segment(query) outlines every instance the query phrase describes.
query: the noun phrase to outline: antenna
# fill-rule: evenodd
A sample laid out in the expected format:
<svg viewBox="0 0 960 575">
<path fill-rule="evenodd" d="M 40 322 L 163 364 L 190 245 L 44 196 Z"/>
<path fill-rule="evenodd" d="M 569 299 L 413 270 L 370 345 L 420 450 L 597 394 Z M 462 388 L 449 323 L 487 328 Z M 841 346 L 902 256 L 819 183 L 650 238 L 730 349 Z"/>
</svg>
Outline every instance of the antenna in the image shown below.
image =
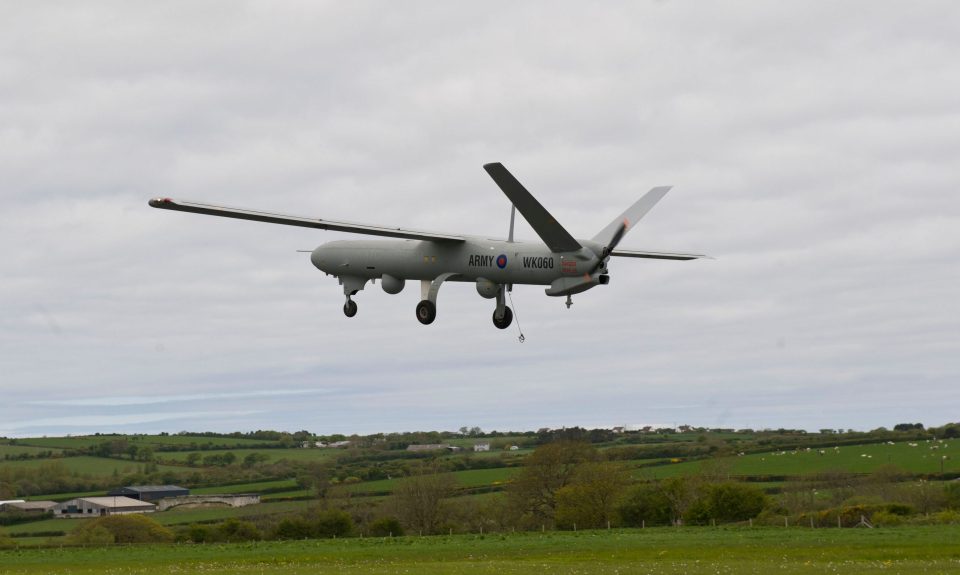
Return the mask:
<svg viewBox="0 0 960 575">
<path fill-rule="evenodd" d="M 508 242 L 514 242 L 514 227 L 516 210 L 516 206 L 511 202 L 511 209 L 510 224 L 509 229 Z"/>
</svg>

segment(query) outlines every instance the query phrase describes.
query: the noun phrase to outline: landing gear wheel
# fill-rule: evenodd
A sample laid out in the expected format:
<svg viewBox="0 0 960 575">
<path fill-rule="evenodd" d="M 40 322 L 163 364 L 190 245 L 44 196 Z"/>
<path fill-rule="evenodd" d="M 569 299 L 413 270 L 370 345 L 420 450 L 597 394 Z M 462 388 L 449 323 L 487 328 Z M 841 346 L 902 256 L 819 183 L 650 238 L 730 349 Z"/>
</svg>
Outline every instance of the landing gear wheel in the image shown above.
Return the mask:
<svg viewBox="0 0 960 575">
<path fill-rule="evenodd" d="M 343 311 L 345 315 L 349 318 L 351 318 L 355 316 L 358 310 L 357 303 L 349 299 L 343 306 Z"/>
<path fill-rule="evenodd" d="M 510 307 L 504 307 L 504 314 L 502 319 L 498 320 L 496 316 L 496 311 L 494 311 L 493 320 L 494 326 L 500 329 L 505 329 L 511 325 L 513 318 L 513 313 Z"/>
<path fill-rule="evenodd" d="M 436 319 L 436 307 L 434 303 L 428 300 L 421 300 L 416 307 L 416 315 L 418 320 L 425 325 L 431 324 Z"/>
</svg>

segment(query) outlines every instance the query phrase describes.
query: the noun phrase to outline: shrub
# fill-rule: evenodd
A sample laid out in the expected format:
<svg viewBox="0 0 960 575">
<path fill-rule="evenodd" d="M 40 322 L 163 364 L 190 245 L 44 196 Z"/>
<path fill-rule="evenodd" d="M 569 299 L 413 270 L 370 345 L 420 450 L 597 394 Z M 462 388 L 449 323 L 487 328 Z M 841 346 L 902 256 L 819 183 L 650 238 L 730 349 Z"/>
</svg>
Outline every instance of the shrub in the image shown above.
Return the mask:
<svg viewBox="0 0 960 575">
<path fill-rule="evenodd" d="M 934 521 L 938 524 L 960 524 L 960 512 L 952 510 L 947 510 L 936 513 L 933 516 Z"/>
<path fill-rule="evenodd" d="M 17 544 L 12 537 L 1 531 L 0 532 L 0 549 L 7 549 L 16 548 Z"/>
<path fill-rule="evenodd" d="M 71 541 L 80 544 L 138 543 L 170 542 L 174 540 L 173 532 L 152 519 L 143 515 L 117 515 L 98 518 L 83 524 L 71 533 Z M 112 540 L 108 541 L 107 535 L 111 536 Z"/>
<path fill-rule="evenodd" d="M 946 497 L 946 501 L 947 507 L 957 510 L 960 510 L 960 482 L 954 481 L 947 484 L 944 488 L 944 493 Z"/>
<path fill-rule="evenodd" d="M 232 518 L 217 526 L 217 539 L 221 541 L 231 542 L 252 541 L 261 539 L 261 533 L 252 522 Z"/>
<path fill-rule="evenodd" d="M 100 546 L 109 545 L 115 542 L 115 537 L 111 532 L 101 525 L 84 524 L 76 529 L 68 536 L 67 541 L 71 545 L 94 546 Z"/>
<path fill-rule="evenodd" d="M 369 527 L 370 535 L 376 537 L 399 536 L 403 535 L 404 531 L 398 519 L 394 517 L 382 517 L 372 522 Z"/>
<path fill-rule="evenodd" d="M 313 526 L 305 519 L 301 517 L 293 517 L 283 519 L 276 525 L 271 534 L 274 539 L 288 540 L 307 539 L 313 537 Z"/>
<path fill-rule="evenodd" d="M 344 511 L 336 510 L 328 510 L 317 513 L 314 518 L 315 530 L 315 536 L 320 538 L 347 537 L 353 533 L 354 527 L 353 521 L 350 515 Z"/>
<path fill-rule="evenodd" d="M 881 510 L 874 513 L 871 518 L 871 522 L 878 527 L 884 527 L 897 526 L 904 523 L 904 519 L 903 515 Z"/>
<path fill-rule="evenodd" d="M 644 525 L 669 524 L 671 519 L 670 510 L 670 502 L 662 492 L 654 485 L 640 485 L 629 493 L 617 509 L 623 525 L 629 527 L 639 527 Z"/>
<path fill-rule="evenodd" d="M 723 521 L 743 521 L 757 516 L 767 506 L 767 499 L 763 491 L 754 486 L 737 483 L 722 483 L 707 486 L 703 494 L 694 504 L 690 510 L 688 520 L 696 522 L 705 522 L 710 520 Z"/>
</svg>

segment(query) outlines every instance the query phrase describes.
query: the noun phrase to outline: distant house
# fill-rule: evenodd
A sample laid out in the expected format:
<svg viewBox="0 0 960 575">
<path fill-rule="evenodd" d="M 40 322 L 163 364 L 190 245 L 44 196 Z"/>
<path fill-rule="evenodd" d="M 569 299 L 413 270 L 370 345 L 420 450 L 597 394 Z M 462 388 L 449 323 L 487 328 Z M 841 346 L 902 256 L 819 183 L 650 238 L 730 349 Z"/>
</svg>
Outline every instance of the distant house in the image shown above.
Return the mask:
<svg viewBox="0 0 960 575">
<path fill-rule="evenodd" d="M 327 443 L 327 447 L 332 448 L 346 448 L 350 446 L 352 442 L 349 440 L 342 441 L 332 442 L 328 444 Z"/>
<path fill-rule="evenodd" d="M 112 490 L 107 493 L 108 496 L 122 496 L 143 501 L 155 501 L 167 497 L 179 497 L 189 495 L 189 489 L 173 485 L 147 485 L 145 486 L 128 486 Z"/>
<path fill-rule="evenodd" d="M 55 507 L 57 503 L 53 501 L 12 501 L 0 505 L 0 510 L 5 511 L 17 511 L 28 514 L 43 514 Z"/>
<path fill-rule="evenodd" d="M 88 497 L 69 500 L 55 505 L 52 509 L 55 518 L 67 518 L 90 517 L 154 512 L 156 508 L 155 504 L 122 496 L 108 496 L 106 497 Z"/>
<path fill-rule="evenodd" d="M 474 452 L 489 452 L 491 448 L 491 444 L 488 442 L 482 442 L 474 444 L 473 449 Z"/>
<path fill-rule="evenodd" d="M 409 445 L 406 450 L 412 452 L 438 451 L 443 450 L 454 451 L 458 451 L 462 448 L 447 444 L 416 444 L 414 445 Z"/>
</svg>

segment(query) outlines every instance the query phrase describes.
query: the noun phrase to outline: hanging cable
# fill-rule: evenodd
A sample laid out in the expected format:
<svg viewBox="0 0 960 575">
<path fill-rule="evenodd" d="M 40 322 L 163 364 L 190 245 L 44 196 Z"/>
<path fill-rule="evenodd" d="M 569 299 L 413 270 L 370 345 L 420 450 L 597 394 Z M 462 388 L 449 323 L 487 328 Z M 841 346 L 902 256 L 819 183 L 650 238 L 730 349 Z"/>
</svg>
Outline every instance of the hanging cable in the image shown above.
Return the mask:
<svg viewBox="0 0 960 575">
<path fill-rule="evenodd" d="M 512 290 L 507 290 L 507 294 L 510 301 L 511 307 L 513 311 L 514 320 L 517 326 L 519 334 L 518 340 L 520 343 L 524 343 L 525 337 L 520 326 L 519 318 L 516 309 L 514 302 L 512 300 Z"/>
</svg>

